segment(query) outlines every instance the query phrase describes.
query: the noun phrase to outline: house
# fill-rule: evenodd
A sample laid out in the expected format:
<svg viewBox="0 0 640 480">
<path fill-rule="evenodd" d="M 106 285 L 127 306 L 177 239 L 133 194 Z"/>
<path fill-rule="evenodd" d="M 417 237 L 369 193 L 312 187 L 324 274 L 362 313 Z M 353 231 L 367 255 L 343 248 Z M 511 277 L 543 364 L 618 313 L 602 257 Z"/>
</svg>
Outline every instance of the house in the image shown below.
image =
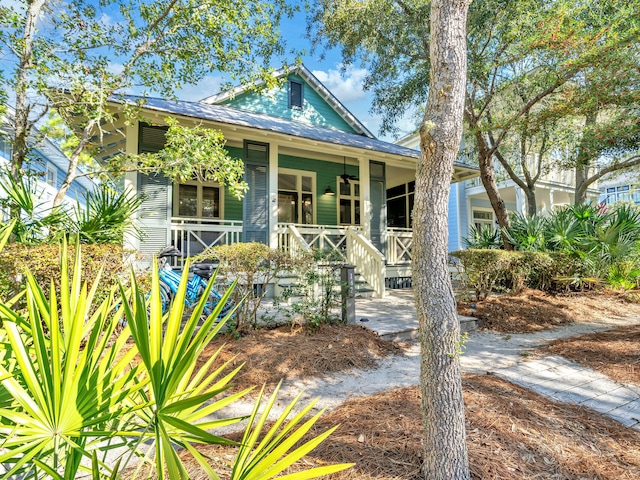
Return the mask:
<svg viewBox="0 0 640 480">
<path fill-rule="evenodd" d="M 497 227 L 497 221 L 487 194 L 479 176 L 451 184 L 449 200 L 449 235 L 448 248 L 450 252 L 465 248 L 464 239 L 469 236 L 470 229 L 473 224 L 478 229 L 486 226 Z M 574 200 L 575 178 L 574 171 L 549 169 L 538 181 L 536 185 L 536 208 L 538 213 L 542 215 L 552 212 L 555 208 L 573 204 Z M 496 163 L 496 175 L 500 180 L 498 184 L 499 191 L 509 211 L 527 214 L 526 197 L 523 191 L 514 181 L 510 179 L 500 165 Z M 419 150 L 419 133 L 413 133 L 402 138 L 395 143 L 403 146 Z M 403 219 L 394 220 L 394 191 L 387 191 L 388 213 L 393 227 L 397 222 L 402 224 Z M 588 190 L 588 199 L 593 202 L 597 200 L 599 192 L 593 188 Z"/>
<path fill-rule="evenodd" d="M 42 209 L 47 209 L 51 207 L 55 196 L 65 178 L 68 166 L 68 158 L 56 144 L 46 138 L 36 139 L 32 137 L 30 141 L 33 147 L 30 153 L 29 164 L 29 169 L 36 174 L 37 182 L 35 186 L 36 198 Z M 63 202 L 70 207 L 75 207 L 78 203 L 84 208 L 85 193 L 94 189 L 96 185 L 90 177 L 82 176 L 74 180 Z M 11 110 L 9 109 L 0 125 L 0 162 L 4 167 L 8 167 L 11 157 L 11 139 L 13 132 L 11 120 Z"/>
<path fill-rule="evenodd" d="M 379 296 L 384 295 L 385 286 L 391 279 L 410 276 L 411 228 L 388 228 L 387 192 L 413 182 L 418 154 L 415 150 L 379 140 L 303 65 L 288 73 L 282 86 L 266 92 L 257 92 L 242 87 L 206 98 L 199 102 L 173 101 L 156 98 L 121 97 L 110 106 L 116 114 L 124 102 L 142 101 L 142 114 L 146 121 L 131 125 L 117 124 L 106 135 L 102 159 L 120 153 L 156 152 L 164 146 L 165 117 L 175 117 L 182 125 L 202 125 L 221 130 L 226 138 L 228 153 L 243 160 L 249 190 L 241 202 L 219 185 L 193 181 L 171 185 L 164 177 L 129 174 L 126 180 L 128 186 L 147 196 L 139 214 L 139 225 L 146 236 L 140 241 L 132 239 L 130 245 L 146 254 L 154 254 L 170 243 L 189 255 L 193 255 L 212 245 L 244 241 L 256 241 L 291 251 L 327 248 L 338 250 L 353 264 Z M 456 163 L 452 183 L 478 176 L 478 169 Z M 410 203 L 410 194 L 405 193 L 405 201 Z"/>
<path fill-rule="evenodd" d="M 600 202 L 609 205 L 619 202 L 632 202 L 636 204 L 640 204 L 640 186 L 638 183 L 638 176 L 637 172 L 627 172 L 617 175 L 610 175 L 603 180 L 599 181 Z"/>
</svg>

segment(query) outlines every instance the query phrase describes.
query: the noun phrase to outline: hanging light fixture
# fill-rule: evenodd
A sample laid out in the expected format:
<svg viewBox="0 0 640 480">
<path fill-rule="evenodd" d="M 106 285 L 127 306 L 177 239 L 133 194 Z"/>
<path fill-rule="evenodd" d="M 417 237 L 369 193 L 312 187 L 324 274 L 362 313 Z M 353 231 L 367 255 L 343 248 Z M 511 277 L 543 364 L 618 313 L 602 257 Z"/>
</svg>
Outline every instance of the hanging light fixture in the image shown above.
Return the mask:
<svg viewBox="0 0 640 480">
<path fill-rule="evenodd" d="M 335 195 L 335 193 L 332 189 L 331 186 L 327 186 L 327 187 L 324 192 L 325 195 L 329 195 L 331 196 Z"/>
</svg>

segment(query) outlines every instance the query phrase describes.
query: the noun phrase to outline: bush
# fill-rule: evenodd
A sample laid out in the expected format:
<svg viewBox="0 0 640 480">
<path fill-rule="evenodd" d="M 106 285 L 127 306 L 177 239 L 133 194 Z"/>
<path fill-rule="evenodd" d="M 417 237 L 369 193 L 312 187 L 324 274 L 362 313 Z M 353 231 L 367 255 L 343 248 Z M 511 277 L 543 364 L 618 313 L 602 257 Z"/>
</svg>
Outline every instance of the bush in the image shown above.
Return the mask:
<svg viewBox="0 0 640 480">
<path fill-rule="evenodd" d="M 516 293 L 526 288 L 535 288 L 548 291 L 564 287 L 570 283 L 569 279 L 583 278 L 580 260 L 566 253 L 556 252 L 512 251 L 490 249 L 482 250 L 471 250 L 452 251 L 451 256 L 459 259 L 463 268 L 468 287 L 475 292 L 476 300 L 483 300 L 491 291 L 508 290 Z"/>
<path fill-rule="evenodd" d="M 7 299 L 24 290 L 26 281 L 25 272 L 30 272 L 42 289 L 49 290 L 52 279 L 56 288 L 60 287 L 61 270 L 60 261 L 60 245 L 54 244 L 30 246 L 17 243 L 8 243 L 0 253 L 0 298 Z M 95 279 L 99 271 L 103 268 L 102 279 L 96 293 L 98 299 L 105 298 L 112 287 L 116 285 L 118 280 L 127 279 L 128 270 L 123 261 L 124 249 L 118 245 L 83 245 L 82 280 Z M 75 249 L 74 245 L 69 245 L 68 267 L 72 272 L 75 262 Z"/>
<path fill-rule="evenodd" d="M 232 296 L 233 301 L 240 307 L 236 310 L 235 327 L 238 332 L 257 326 L 257 312 L 263 299 L 268 292 L 268 287 L 281 271 L 290 268 L 292 263 L 290 255 L 286 252 L 270 248 L 262 243 L 251 242 L 214 246 L 193 259 L 199 261 L 213 261 L 218 262 L 219 266 L 218 278 L 227 283 L 238 280 Z"/>
</svg>

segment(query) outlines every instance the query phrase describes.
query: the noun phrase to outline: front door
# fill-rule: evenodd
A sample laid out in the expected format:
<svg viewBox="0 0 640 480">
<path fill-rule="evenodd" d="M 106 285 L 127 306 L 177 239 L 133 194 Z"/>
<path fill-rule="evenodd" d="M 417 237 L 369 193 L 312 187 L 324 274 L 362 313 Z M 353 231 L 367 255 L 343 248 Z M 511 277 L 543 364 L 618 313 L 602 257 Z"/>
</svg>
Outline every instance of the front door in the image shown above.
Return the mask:
<svg viewBox="0 0 640 480">
<path fill-rule="evenodd" d="M 245 141 L 244 151 L 245 167 L 245 180 L 250 188 L 243 199 L 243 242 L 252 242 L 269 243 L 269 234 L 268 169 L 269 152 L 267 144 L 254 143 Z"/>
<path fill-rule="evenodd" d="M 382 254 L 386 256 L 386 230 L 387 226 L 386 209 L 386 193 L 385 164 L 381 162 L 370 161 L 370 183 L 371 215 L 371 242 Z"/>
</svg>

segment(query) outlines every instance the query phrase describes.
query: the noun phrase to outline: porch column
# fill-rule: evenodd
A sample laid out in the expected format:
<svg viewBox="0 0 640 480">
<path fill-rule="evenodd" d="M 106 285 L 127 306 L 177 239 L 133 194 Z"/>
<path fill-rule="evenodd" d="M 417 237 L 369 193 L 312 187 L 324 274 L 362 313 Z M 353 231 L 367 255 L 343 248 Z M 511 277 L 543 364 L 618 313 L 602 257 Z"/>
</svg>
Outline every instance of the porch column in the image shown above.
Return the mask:
<svg viewBox="0 0 640 480">
<path fill-rule="evenodd" d="M 551 214 L 555 209 L 555 202 L 554 195 L 555 191 L 554 189 L 550 189 L 549 192 L 549 203 L 548 212 L 546 213 Z"/>
<path fill-rule="evenodd" d="M 371 207 L 370 176 L 370 168 L 369 159 L 360 157 L 357 159 L 359 166 L 360 190 L 361 212 L 361 223 L 364 237 L 370 240 L 371 236 L 371 218 L 372 214 Z"/>
<path fill-rule="evenodd" d="M 526 202 L 524 192 L 520 187 L 516 185 L 515 187 L 516 209 L 517 212 L 523 215 L 526 215 L 527 211 L 526 206 Z"/>
<path fill-rule="evenodd" d="M 137 121 L 132 124 L 127 124 L 125 132 L 126 138 L 125 149 L 125 153 L 131 155 L 138 154 L 139 129 Z M 138 190 L 138 173 L 135 171 L 125 173 L 124 182 L 124 187 L 125 191 L 129 190 L 135 193 L 140 194 Z M 135 235 L 131 234 L 131 232 L 125 232 L 123 240 L 123 248 L 136 251 L 140 249 L 140 239 Z M 135 222 L 139 227 L 139 220 L 141 213 L 139 208 L 135 215 Z"/>
<path fill-rule="evenodd" d="M 269 172 L 268 187 L 269 191 L 268 195 L 269 201 L 269 219 L 268 223 L 270 232 L 268 233 L 269 243 L 270 248 L 278 248 L 278 237 L 277 233 L 278 215 L 278 164 L 279 146 L 277 143 L 271 142 L 269 146 Z"/>
</svg>

